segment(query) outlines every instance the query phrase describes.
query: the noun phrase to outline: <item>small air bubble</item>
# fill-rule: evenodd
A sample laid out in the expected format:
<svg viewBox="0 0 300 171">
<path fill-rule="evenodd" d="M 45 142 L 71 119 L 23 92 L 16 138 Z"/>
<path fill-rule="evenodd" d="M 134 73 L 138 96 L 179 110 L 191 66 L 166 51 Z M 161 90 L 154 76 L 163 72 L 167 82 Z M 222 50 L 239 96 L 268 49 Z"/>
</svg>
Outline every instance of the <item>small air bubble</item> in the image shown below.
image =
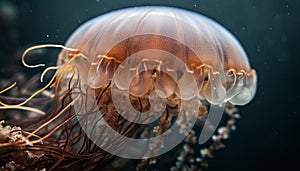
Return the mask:
<svg viewBox="0 0 300 171">
<path fill-rule="evenodd" d="M 235 114 L 234 117 L 234 118 L 239 119 L 241 118 L 239 114 Z"/>
<path fill-rule="evenodd" d="M 257 46 L 257 52 L 260 52 L 261 51 L 261 47 L 259 46 Z"/>
<path fill-rule="evenodd" d="M 48 39 L 50 37 L 48 33 L 46 36 Z"/>
<path fill-rule="evenodd" d="M 236 129 L 237 129 L 235 125 L 232 125 L 231 128 L 232 131 L 236 131 Z"/>
</svg>

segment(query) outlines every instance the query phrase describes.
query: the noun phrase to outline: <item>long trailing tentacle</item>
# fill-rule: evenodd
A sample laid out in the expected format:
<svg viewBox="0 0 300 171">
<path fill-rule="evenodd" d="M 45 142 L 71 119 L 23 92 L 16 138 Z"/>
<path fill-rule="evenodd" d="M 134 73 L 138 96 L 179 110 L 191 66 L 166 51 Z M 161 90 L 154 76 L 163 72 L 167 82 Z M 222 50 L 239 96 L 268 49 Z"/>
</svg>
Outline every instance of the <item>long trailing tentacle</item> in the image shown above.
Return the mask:
<svg viewBox="0 0 300 171">
<path fill-rule="evenodd" d="M 16 82 L 13 83 L 13 84 L 1 91 L 0 90 L 0 94 L 2 94 L 10 90 L 11 89 L 16 86 Z"/>
<path fill-rule="evenodd" d="M 36 49 L 47 48 L 59 48 L 64 49 L 68 51 L 77 52 L 80 50 L 76 49 L 70 48 L 63 46 L 65 45 L 51 44 L 42 44 L 44 45 L 39 45 L 33 46 L 25 50 L 25 51 L 22 56 L 22 62 L 25 67 L 31 68 L 35 68 L 45 66 L 45 64 L 41 64 L 31 65 L 27 64 L 25 60 L 26 55 L 31 51 Z"/>
<path fill-rule="evenodd" d="M 42 73 L 40 77 L 40 81 L 43 82 L 45 77 L 46 73 L 50 71 L 50 70 L 58 70 L 64 67 L 66 68 L 61 71 L 63 72 L 69 69 L 69 66 L 70 62 L 80 56 L 86 58 L 83 54 L 79 53 L 78 49 L 69 48 L 62 45 L 54 44 L 46 44 L 42 45 L 37 45 L 26 49 L 22 56 L 22 62 L 25 67 L 31 68 L 35 68 L 45 66 L 45 64 L 30 65 L 25 62 L 25 58 L 28 53 L 33 50 L 43 48 L 61 48 L 65 50 L 73 52 L 77 54 L 66 63 L 60 66 L 52 66 L 45 69 Z M 0 109 L 18 109 L 22 110 L 35 112 L 40 114 L 42 115 L 46 115 L 44 114 L 46 113 L 39 109 L 31 107 L 23 106 L 35 97 L 46 90 L 48 88 L 54 83 L 55 79 L 58 74 L 58 72 L 56 71 L 54 75 L 52 77 L 48 84 L 34 93 L 29 97 L 27 99 L 20 103 L 11 105 L 12 104 L 7 104 L 1 101 L 0 102 Z M 0 90 L 0 94 L 2 94 L 6 92 L 16 86 L 16 83 L 13 83 L 12 85 L 8 87 L 1 91 Z M 62 72 L 61 75 L 63 74 Z"/>
<path fill-rule="evenodd" d="M 11 105 L 3 103 L 5 102 L 0 101 L 0 105 L 3 105 L 1 106 L 0 107 L 0 109 L 18 109 L 23 110 L 30 111 L 38 113 L 42 115 L 46 115 L 44 114 L 46 113 L 36 108 L 24 106 L 24 104 L 26 104 L 29 100 L 33 98 L 34 96 L 27 98 L 25 101 L 19 104 Z M 0 90 L 0 94 L 4 94 L 3 93 L 8 91 L 17 85 L 15 84 L 17 83 L 13 83 L 13 84 L 1 91 Z"/>
</svg>

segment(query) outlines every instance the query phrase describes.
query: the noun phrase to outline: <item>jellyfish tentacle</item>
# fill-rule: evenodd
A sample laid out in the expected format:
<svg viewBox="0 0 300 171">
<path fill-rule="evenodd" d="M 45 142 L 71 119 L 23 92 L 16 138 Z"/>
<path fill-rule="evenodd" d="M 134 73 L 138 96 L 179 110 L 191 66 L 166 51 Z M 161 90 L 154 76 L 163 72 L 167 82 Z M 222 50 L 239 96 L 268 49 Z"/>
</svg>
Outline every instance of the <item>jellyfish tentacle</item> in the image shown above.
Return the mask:
<svg viewBox="0 0 300 171">
<path fill-rule="evenodd" d="M 76 49 L 70 48 L 63 45 L 55 44 L 42 44 L 44 45 L 39 45 L 33 46 L 25 50 L 25 51 L 22 55 L 22 62 L 25 67 L 30 68 L 34 68 L 41 67 L 45 66 L 45 64 L 41 64 L 31 65 L 27 64 L 25 60 L 26 55 L 31 51 L 36 49 L 47 48 L 59 48 L 69 51 L 73 52 L 77 52 L 80 50 Z"/>
<path fill-rule="evenodd" d="M 5 103 L 1 101 L 0 100 L 0 105 L 3 105 L 1 106 L 0 107 L 0 109 L 18 109 L 22 110 L 35 112 L 41 114 L 41 115 L 45 115 L 45 112 L 42 111 L 36 108 L 31 107 L 23 106 L 25 104 L 35 96 L 32 96 L 28 98 L 23 102 L 19 104 L 11 105 Z M 16 82 L 14 83 L 8 87 L 1 91 L 0 90 L 0 94 L 4 93 L 4 92 L 8 91 L 17 85 Z"/>
<path fill-rule="evenodd" d="M 44 80 L 44 78 L 47 72 L 49 72 L 51 70 L 57 70 L 61 68 L 61 66 L 51 66 L 53 67 L 49 67 L 45 69 L 42 73 L 40 77 L 40 82 L 43 82 Z"/>
<path fill-rule="evenodd" d="M 14 87 L 15 87 L 17 83 L 15 81 L 13 84 L 3 90 L 0 91 L 0 94 L 4 94 L 3 93 L 8 91 Z"/>
<path fill-rule="evenodd" d="M 20 106 L 8 105 L 3 105 L 2 101 L 0 104 L 4 106 L 0 106 L 0 109 L 16 109 L 28 111 L 34 112 L 42 115 L 46 115 L 44 114 L 46 113 L 41 110 L 36 108 L 24 106 Z"/>
<path fill-rule="evenodd" d="M 78 53 L 74 57 L 69 60 L 64 64 L 60 66 L 54 66 L 46 68 L 41 75 L 40 80 L 42 83 L 46 73 L 51 70 L 57 70 L 65 66 L 68 68 L 67 66 L 69 66 L 70 62 L 77 58 L 79 56 L 85 57 L 86 56 L 78 52 L 80 51 L 77 49 L 75 49 L 67 47 L 62 45 L 50 44 L 45 44 L 43 45 L 39 45 L 28 48 L 23 54 L 22 57 L 22 61 L 23 65 L 29 68 L 34 68 L 42 66 L 45 66 L 45 64 L 29 65 L 25 62 L 25 58 L 28 53 L 33 50 L 43 48 L 61 48 L 65 50 Z M 56 72 L 52 77 L 48 84 L 39 90 L 34 93 L 28 98 L 24 101 L 18 104 L 12 105 L 6 104 L 0 101 L 1 105 L 2 105 L 8 109 L 9 108 L 15 108 L 33 111 L 44 115 L 45 113 L 40 110 L 28 107 L 24 107 L 23 105 L 24 105 L 36 96 L 47 89 L 47 88 L 51 87 L 51 86 L 55 79 L 58 73 Z M 13 85 L 2 91 L 1 92 L 0 94 L 10 89 L 16 85 Z"/>
<path fill-rule="evenodd" d="M 59 129 L 67 123 L 74 119 L 74 118 L 77 116 L 73 115 L 72 116 L 62 122 L 54 128 L 48 133 L 42 137 L 40 137 L 40 138 L 36 140 L 30 141 L 31 144 L 42 143 L 42 141 L 49 137 L 53 134 Z M 35 133 L 29 135 L 32 135 L 28 137 L 30 137 L 34 135 Z M 28 138 L 27 136 L 26 138 Z"/>
<path fill-rule="evenodd" d="M 56 72 L 54 75 L 47 85 L 40 89 L 34 93 L 24 101 L 18 104 L 11 105 L 7 104 L 4 103 L 0 101 L 1 104 L 5 106 L 22 106 L 29 102 L 29 101 L 39 94 L 45 90 L 49 87 L 50 87 L 50 86 L 54 81 L 55 77 L 57 74 Z"/>
<path fill-rule="evenodd" d="M 30 134 L 25 138 L 30 138 L 32 136 L 36 133 L 38 132 L 46 126 L 48 125 L 60 116 L 69 108 L 74 105 L 77 100 L 79 100 L 79 97 L 81 96 L 78 96 L 67 105 L 58 113 L 53 117 L 46 122 L 36 129 Z M 62 124 L 61 126 L 63 126 Z"/>
</svg>

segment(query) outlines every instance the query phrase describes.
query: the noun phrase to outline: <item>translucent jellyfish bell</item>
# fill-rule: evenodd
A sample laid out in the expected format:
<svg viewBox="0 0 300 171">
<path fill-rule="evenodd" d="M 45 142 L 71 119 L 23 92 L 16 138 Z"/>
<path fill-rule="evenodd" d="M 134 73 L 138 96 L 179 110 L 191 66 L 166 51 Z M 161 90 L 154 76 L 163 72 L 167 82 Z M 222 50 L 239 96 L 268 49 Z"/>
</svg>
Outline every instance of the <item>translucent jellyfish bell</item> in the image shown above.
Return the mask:
<svg viewBox="0 0 300 171">
<path fill-rule="evenodd" d="M 165 69 L 168 75 L 173 75 L 178 79 L 173 82 L 180 82 L 188 87 L 189 82 L 187 78 L 189 74 L 182 75 L 182 70 L 187 70 L 197 81 L 199 91 L 199 95 L 203 97 L 212 104 L 220 104 L 228 101 L 233 104 L 238 105 L 243 105 L 249 102 L 255 95 L 257 78 L 255 70 L 251 69 L 247 56 L 240 44 L 226 29 L 214 21 L 202 15 L 184 10 L 167 7 L 139 7 L 114 11 L 95 18 L 89 21 L 76 30 L 67 41 L 66 46 L 72 48 L 79 49 L 87 58 L 85 62 L 81 59 L 76 60 L 76 65 L 82 78 L 82 82 L 93 88 L 100 88 L 106 86 L 112 79 L 120 89 L 126 89 L 126 78 L 132 76 L 137 75 L 135 68 L 140 67 L 146 67 L 153 62 Z M 137 96 L 142 96 L 152 88 L 151 84 L 159 84 L 168 83 L 169 86 L 175 86 L 170 78 L 159 72 L 157 82 L 150 81 L 149 74 L 143 74 L 139 76 L 138 84 L 143 90 L 135 88 L 128 89 L 128 92 Z M 166 51 L 184 62 L 187 66 L 180 66 L 175 62 L 164 57 L 163 53 L 153 55 L 152 49 Z M 168 90 L 167 96 L 174 94 L 178 88 L 164 87 L 163 89 Z M 121 66 L 123 73 L 113 77 L 118 66 Z M 127 64 L 121 63 L 129 56 L 132 57 Z M 66 56 L 68 52 L 63 52 L 60 56 Z M 139 90 L 139 93 L 130 92 L 132 90 Z M 137 55 L 142 52 L 143 55 Z"/>
</svg>

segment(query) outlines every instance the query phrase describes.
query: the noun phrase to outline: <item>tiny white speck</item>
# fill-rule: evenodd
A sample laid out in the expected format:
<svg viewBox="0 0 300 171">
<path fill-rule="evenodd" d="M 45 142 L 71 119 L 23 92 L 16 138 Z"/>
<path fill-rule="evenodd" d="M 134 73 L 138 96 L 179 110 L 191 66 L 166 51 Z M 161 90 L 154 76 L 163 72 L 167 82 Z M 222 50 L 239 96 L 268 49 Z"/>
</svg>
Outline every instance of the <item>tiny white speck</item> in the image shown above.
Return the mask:
<svg viewBox="0 0 300 171">
<path fill-rule="evenodd" d="M 49 34 L 47 34 L 46 37 L 49 38 Z"/>
<path fill-rule="evenodd" d="M 260 52 L 260 48 L 257 48 L 257 52 Z"/>
</svg>

